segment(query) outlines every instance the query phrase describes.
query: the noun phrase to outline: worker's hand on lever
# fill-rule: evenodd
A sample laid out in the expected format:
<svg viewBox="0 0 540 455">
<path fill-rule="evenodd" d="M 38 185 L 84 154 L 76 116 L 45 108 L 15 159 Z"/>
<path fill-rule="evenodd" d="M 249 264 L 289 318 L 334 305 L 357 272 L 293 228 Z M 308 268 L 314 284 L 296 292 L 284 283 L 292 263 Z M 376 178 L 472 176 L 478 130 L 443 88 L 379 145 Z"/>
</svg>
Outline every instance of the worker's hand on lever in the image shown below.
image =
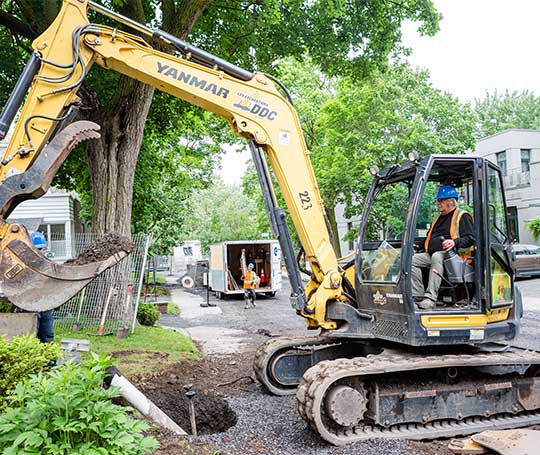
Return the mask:
<svg viewBox="0 0 540 455">
<path fill-rule="evenodd" d="M 445 251 L 449 251 L 455 248 L 455 241 L 451 239 L 446 239 L 442 244 L 442 246 Z"/>
<path fill-rule="evenodd" d="M 455 241 L 451 239 L 446 239 L 443 237 L 440 238 L 440 239 L 442 243 L 442 248 L 446 251 L 450 251 L 454 249 L 455 247 Z"/>
</svg>

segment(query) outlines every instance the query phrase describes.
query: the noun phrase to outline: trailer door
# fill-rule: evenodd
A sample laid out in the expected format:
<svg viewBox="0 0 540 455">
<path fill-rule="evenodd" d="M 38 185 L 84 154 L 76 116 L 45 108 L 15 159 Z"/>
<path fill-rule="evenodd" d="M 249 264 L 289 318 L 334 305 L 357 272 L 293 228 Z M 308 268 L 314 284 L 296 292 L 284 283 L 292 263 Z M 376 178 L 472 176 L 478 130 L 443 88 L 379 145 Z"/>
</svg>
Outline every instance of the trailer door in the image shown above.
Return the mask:
<svg viewBox="0 0 540 455">
<path fill-rule="evenodd" d="M 210 264 L 209 283 L 210 287 L 213 291 L 217 291 L 222 292 L 226 291 L 226 278 L 223 253 L 224 249 L 223 244 L 215 244 L 210 246 Z"/>
<path fill-rule="evenodd" d="M 271 286 L 273 291 L 281 289 L 282 285 L 281 264 L 281 251 L 280 247 L 279 242 L 273 242 L 271 245 Z"/>
</svg>

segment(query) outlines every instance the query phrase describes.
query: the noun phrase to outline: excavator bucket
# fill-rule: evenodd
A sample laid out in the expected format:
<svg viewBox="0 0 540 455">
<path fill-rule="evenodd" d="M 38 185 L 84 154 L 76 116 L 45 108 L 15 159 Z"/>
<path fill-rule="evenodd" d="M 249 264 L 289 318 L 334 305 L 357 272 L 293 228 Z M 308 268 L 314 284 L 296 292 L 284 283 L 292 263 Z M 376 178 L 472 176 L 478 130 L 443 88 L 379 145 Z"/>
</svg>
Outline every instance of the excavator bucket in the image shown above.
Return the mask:
<svg viewBox="0 0 540 455">
<path fill-rule="evenodd" d="M 10 224 L 0 218 L 0 279 L 3 293 L 16 306 L 29 311 L 44 311 L 54 309 L 67 301 L 105 270 L 114 265 L 129 254 L 133 247 L 130 241 L 122 242 L 119 248 L 112 250 L 110 256 L 106 258 L 98 257 L 95 261 L 81 265 L 62 265 L 49 260 L 34 249 L 32 242 L 24 226 L 17 224 Z M 83 140 L 99 138 L 99 126 L 91 122 L 82 121 L 71 124 L 58 133 L 40 153 L 26 172 L 7 177 L 0 186 L 0 208 L 2 217 L 7 217 L 16 206 L 24 200 L 37 198 L 46 193 L 55 174 L 72 149 Z"/>
</svg>

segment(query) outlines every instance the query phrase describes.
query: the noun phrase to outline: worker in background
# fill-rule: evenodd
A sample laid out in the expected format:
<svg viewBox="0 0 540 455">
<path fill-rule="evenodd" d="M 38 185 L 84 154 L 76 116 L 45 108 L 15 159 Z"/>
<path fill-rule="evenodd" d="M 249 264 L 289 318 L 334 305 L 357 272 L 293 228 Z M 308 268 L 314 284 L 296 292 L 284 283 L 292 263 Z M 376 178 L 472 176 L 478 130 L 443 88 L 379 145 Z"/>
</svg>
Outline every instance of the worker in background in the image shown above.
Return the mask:
<svg viewBox="0 0 540 455">
<path fill-rule="evenodd" d="M 49 310 L 47 311 L 39 312 L 37 318 L 37 336 L 40 341 L 44 343 L 50 343 L 54 341 L 53 318 L 53 310 Z M 38 231 L 30 233 L 31 239 L 33 244 L 37 251 L 44 255 L 47 250 L 47 241 L 43 233 Z"/>
<path fill-rule="evenodd" d="M 244 290 L 245 305 L 245 309 L 248 309 L 250 304 L 254 307 L 257 307 L 255 302 L 256 298 L 256 294 L 254 289 L 258 287 L 260 280 L 254 271 L 254 263 L 248 263 L 247 270 L 245 276 L 241 278 L 245 281 L 243 286 Z"/>
<path fill-rule="evenodd" d="M 459 195 L 456 189 L 450 185 L 443 185 L 438 190 L 436 197 L 439 214 L 432 223 L 425 241 L 425 252 L 413 254 L 412 263 L 412 294 L 420 309 L 433 309 L 438 299 L 438 293 L 441 283 L 441 277 L 444 272 L 444 263 L 445 253 L 455 248 L 462 257 L 469 252 L 475 241 L 473 221 L 472 215 L 464 210 L 458 208 L 458 202 Z M 422 276 L 422 268 L 430 268 L 427 288 L 425 290 Z"/>
</svg>

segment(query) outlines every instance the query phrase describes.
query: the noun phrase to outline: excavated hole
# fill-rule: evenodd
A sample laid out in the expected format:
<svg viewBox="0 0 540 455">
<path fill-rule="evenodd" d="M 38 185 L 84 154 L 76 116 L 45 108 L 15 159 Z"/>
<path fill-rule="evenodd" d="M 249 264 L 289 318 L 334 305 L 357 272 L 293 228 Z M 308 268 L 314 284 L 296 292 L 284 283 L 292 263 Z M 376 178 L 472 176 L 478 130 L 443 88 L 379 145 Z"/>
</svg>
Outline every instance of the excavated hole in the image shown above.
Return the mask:
<svg viewBox="0 0 540 455">
<path fill-rule="evenodd" d="M 211 392 L 199 392 L 193 399 L 195 409 L 197 428 L 198 434 L 211 434 L 225 431 L 237 424 L 237 417 L 235 413 L 224 398 Z M 145 395 L 183 429 L 190 434 L 192 433 L 191 428 L 188 399 L 185 396 L 185 391 L 182 384 L 169 384 L 168 387 L 152 388 L 145 388 L 142 390 Z"/>
</svg>

